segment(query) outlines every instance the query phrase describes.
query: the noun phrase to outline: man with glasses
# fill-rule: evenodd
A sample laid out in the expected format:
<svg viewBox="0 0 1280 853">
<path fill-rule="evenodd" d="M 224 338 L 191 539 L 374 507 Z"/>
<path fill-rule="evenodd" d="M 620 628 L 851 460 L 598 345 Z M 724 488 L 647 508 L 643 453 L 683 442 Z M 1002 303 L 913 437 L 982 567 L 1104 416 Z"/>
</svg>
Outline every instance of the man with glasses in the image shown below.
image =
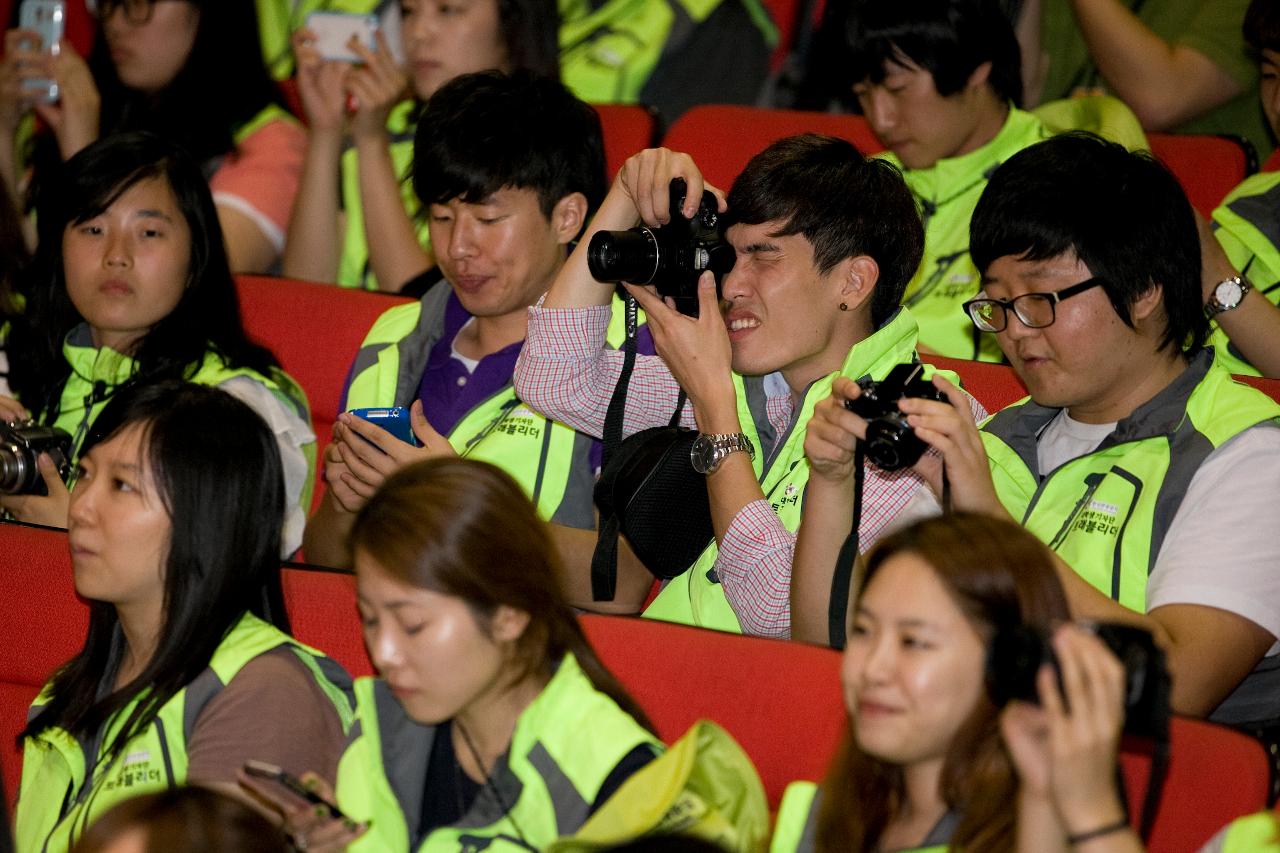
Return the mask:
<svg viewBox="0 0 1280 853">
<path fill-rule="evenodd" d="M 1173 709 L 1240 725 L 1280 718 L 1280 657 L 1273 656 L 1280 631 L 1280 544 L 1272 522 L 1280 496 L 1280 404 L 1234 380 L 1204 345 L 1209 326 L 1201 299 L 1199 243 L 1192 211 L 1174 177 L 1149 157 L 1087 135 L 1070 134 L 1039 143 L 1012 157 L 993 175 L 972 219 L 971 252 L 983 276 L 983 291 L 964 307 L 977 328 L 992 332 L 1031 396 L 976 426 L 962 406 L 912 398 L 899 403 L 918 435 L 942 453 L 955 508 L 1012 518 L 1043 539 L 1055 553 L 1073 615 L 1093 620 L 1133 622 L 1152 631 L 1166 651 L 1173 678 Z M 828 404 L 814 415 L 856 433 L 863 427 Z M 941 472 L 920 471 L 937 483 Z"/>
<path fill-rule="evenodd" d="M 1032 397 L 996 414 L 982 426 L 981 445 L 952 454 L 950 440 L 972 429 L 949 407 L 935 445 L 944 451 L 958 505 L 1012 515 L 1047 542 L 1062 561 L 1062 576 L 1074 614 L 1097 619 L 1137 621 L 1164 641 L 1174 679 L 1174 710 L 1239 724 L 1280 717 L 1280 658 L 1272 657 L 1280 630 L 1280 544 L 1271 521 L 1280 496 L 1280 406 L 1259 392 L 1234 382 L 1204 343 L 1209 329 L 1201 294 L 1199 246 L 1192 212 L 1174 178 L 1154 161 L 1093 138 L 1069 135 L 1030 148 L 995 174 L 975 213 L 972 225 L 973 256 L 983 274 L 983 292 L 964 307 L 977 328 L 993 333 Z M 985 449 L 991 476 L 952 457 Z M 932 419 L 920 405 L 917 418 Z"/>
</svg>

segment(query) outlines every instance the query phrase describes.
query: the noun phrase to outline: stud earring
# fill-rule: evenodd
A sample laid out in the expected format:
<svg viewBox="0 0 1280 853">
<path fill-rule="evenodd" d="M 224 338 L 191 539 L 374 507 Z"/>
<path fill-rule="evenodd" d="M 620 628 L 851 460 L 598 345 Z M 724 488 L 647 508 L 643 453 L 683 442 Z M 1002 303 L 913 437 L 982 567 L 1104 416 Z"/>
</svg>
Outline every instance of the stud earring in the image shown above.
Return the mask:
<svg viewBox="0 0 1280 853">
<path fill-rule="evenodd" d="M 839 310 L 843 312 L 848 310 L 848 304 L 842 301 L 839 305 Z"/>
</svg>

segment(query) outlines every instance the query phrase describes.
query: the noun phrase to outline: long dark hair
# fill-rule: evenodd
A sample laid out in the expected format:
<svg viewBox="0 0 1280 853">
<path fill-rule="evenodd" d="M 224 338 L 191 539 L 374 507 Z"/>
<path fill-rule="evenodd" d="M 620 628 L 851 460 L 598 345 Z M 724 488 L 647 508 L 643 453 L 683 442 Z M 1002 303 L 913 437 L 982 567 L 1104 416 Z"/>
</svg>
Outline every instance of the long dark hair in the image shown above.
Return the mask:
<svg viewBox="0 0 1280 853">
<path fill-rule="evenodd" d="M 232 367 L 246 367 L 268 376 L 279 366 L 270 351 L 250 341 L 241 321 L 238 299 L 211 193 L 195 162 L 176 145 L 153 134 L 137 132 L 108 137 L 91 144 L 69 160 L 54 184 L 46 186 L 39 203 L 39 245 L 24 289 L 29 302 L 6 347 L 11 361 L 11 387 L 25 405 L 47 423 L 56 420 L 61 391 L 71 370 L 62 350 L 65 335 L 83 320 L 68 296 L 61 250 L 65 228 L 101 214 L 127 190 L 142 181 L 158 177 L 168 183 L 191 231 L 191 251 L 185 292 L 175 309 L 147 332 L 131 353 L 139 376 L 154 379 L 187 377 L 198 368 L 208 350 L 216 352 Z"/>
<path fill-rule="evenodd" d="M 1023 624 L 1046 631 L 1069 618 L 1068 605 L 1047 547 L 1019 525 L 983 516 L 959 513 L 920 522 L 882 539 L 868 557 L 859 596 L 890 557 L 912 553 L 929 564 L 968 620 L 987 644 L 998 628 Z M 949 808 L 961 817 L 948 849 L 972 851 L 1010 851 L 1014 843 L 1014 809 L 1018 780 L 1000 736 L 997 709 L 984 694 L 956 735 L 944 760 L 940 794 Z M 816 836 L 817 850 L 871 853 L 906 797 L 902 767 L 866 754 L 857 745 L 852 727 L 824 782 Z"/>
<path fill-rule="evenodd" d="M 112 742 L 104 745 L 107 767 L 131 739 L 149 726 L 164 705 L 206 668 L 223 637 L 248 612 L 288 631 L 279 572 L 281 529 L 285 500 L 280 456 L 272 431 L 252 409 L 222 390 L 174 381 L 159 383 L 129 383 L 113 396 L 89 430 L 84 445 L 85 453 L 129 427 L 143 428 L 147 466 L 172 524 L 164 570 L 164 612 L 154 655 L 133 680 L 102 695 L 104 685 L 113 685 L 126 649 L 115 606 L 91 601 L 88 633 L 83 649 L 57 672 L 51 681 L 49 702 L 20 735 L 30 739 L 55 726 L 81 738 L 100 731 L 112 716 L 140 698 Z"/>
<path fill-rule="evenodd" d="M 601 662 L 585 636 L 560 588 L 561 565 L 547 527 L 516 482 L 507 473 L 487 463 L 453 457 L 416 462 L 390 477 L 357 516 L 350 536 L 351 551 L 365 554 L 403 583 L 466 600 L 482 630 L 486 630 L 498 607 L 505 605 L 529 614 L 529 622 L 515 646 L 510 684 L 529 676 L 549 677 L 566 654 L 571 652 L 596 689 L 610 697 L 648 731 L 655 730 L 645 714 Z"/>
<path fill-rule="evenodd" d="M 499 19 L 511 71 L 526 70 L 559 80 L 559 10 L 555 0 L 497 0 Z"/>
</svg>

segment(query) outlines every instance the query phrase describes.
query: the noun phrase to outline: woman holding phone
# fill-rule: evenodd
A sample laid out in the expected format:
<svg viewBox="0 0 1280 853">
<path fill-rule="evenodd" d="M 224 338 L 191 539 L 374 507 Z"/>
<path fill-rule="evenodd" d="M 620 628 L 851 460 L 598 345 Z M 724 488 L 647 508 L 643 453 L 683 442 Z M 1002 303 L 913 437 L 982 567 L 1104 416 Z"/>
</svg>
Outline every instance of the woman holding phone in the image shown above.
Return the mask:
<svg viewBox="0 0 1280 853">
<path fill-rule="evenodd" d="M 336 820 L 280 790 L 254 784 L 254 788 L 278 799 L 299 847 L 311 850 L 418 851 L 480 849 L 501 838 L 527 849 L 542 849 L 557 837 L 574 833 L 625 781 L 663 749 L 646 718 L 594 653 L 557 585 L 558 559 L 547 529 L 514 479 L 491 464 L 441 457 L 416 463 L 392 475 L 360 512 L 350 536 L 365 643 L 380 678 L 356 681 L 357 723 L 338 769 L 335 801 L 348 820 Z"/>
<path fill-rule="evenodd" d="M 558 13 L 554 0 L 401 0 L 403 50 L 408 67 L 400 67 L 380 32 L 376 51 L 352 42 L 359 64 L 323 58 L 315 47 L 315 34 L 305 28 L 294 34 L 298 89 L 308 121 L 309 134 L 301 186 L 289 227 L 283 270 L 290 277 L 393 292 L 434 267 L 426 225 L 418 219 L 418 203 L 408 180 L 417 115 L 423 102 L 445 83 L 462 74 L 495 69 L 507 72 L 523 69 L 558 78 Z"/>
<path fill-rule="evenodd" d="M 186 149 L 200 164 L 211 185 L 232 268 L 236 272 L 268 272 L 278 263 L 298 182 L 306 140 L 304 128 L 280 106 L 280 95 L 262 60 L 253 0 L 185 0 L 176 3 L 151 0 L 97 0 L 94 8 L 101 30 L 86 63 L 65 40 L 56 56 L 30 30 L 14 29 L 7 32 L 0 69 L 0 171 L 11 189 L 16 190 L 30 166 L 34 192 L 68 159 L 99 137 L 130 130 L 149 130 Z M 48 78 L 58 83 L 58 99 L 51 103 L 34 96 L 28 81 Z M 33 111 L 51 132 L 31 138 Z"/>
<path fill-rule="evenodd" d="M 196 783 L 240 794 L 236 776 L 246 759 L 264 759 L 294 770 L 336 766 L 349 720 L 348 679 L 339 666 L 289 637 L 280 582 L 278 547 L 284 500 L 278 451 L 270 429 L 249 407 L 221 390 L 178 382 L 133 384 L 114 395 L 89 430 L 70 507 L 69 543 L 77 593 L 90 603 L 89 629 L 82 650 L 56 672 L 37 698 L 22 736 L 24 755 L 15 826 L 19 850 L 65 851 L 94 819 L 116 803 L 137 794 Z"/>
</svg>

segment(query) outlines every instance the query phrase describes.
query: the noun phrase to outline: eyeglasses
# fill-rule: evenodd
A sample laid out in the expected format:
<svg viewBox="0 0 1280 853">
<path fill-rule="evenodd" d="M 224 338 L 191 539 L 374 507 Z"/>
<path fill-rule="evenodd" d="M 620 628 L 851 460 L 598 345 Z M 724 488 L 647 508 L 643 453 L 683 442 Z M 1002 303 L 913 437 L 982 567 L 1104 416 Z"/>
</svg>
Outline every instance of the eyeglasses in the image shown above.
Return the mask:
<svg viewBox="0 0 1280 853">
<path fill-rule="evenodd" d="M 1022 324 L 1029 328 L 1043 328 L 1052 325 L 1056 319 L 1056 305 L 1064 300 L 1105 283 L 1102 277 L 1094 277 L 1054 292 L 1024 294 L 1009 300 L 980 297 L 965 302 L 962 307 L 977 328 L 985 332 L 999 332 L 1006 329 L 1008 322 L 1008 313 L 1011 309 Z"/>
<path fill-rule="evenodd" d="M 90 12 L 101 22 L 108 20 L 117 8 L 123 7 L 126 21 L 130 24 L 140 26 L 149 22 L 152 18 L 154 5 L 161 0 L 86 0 L 86 4 Z"/>
</svg>

